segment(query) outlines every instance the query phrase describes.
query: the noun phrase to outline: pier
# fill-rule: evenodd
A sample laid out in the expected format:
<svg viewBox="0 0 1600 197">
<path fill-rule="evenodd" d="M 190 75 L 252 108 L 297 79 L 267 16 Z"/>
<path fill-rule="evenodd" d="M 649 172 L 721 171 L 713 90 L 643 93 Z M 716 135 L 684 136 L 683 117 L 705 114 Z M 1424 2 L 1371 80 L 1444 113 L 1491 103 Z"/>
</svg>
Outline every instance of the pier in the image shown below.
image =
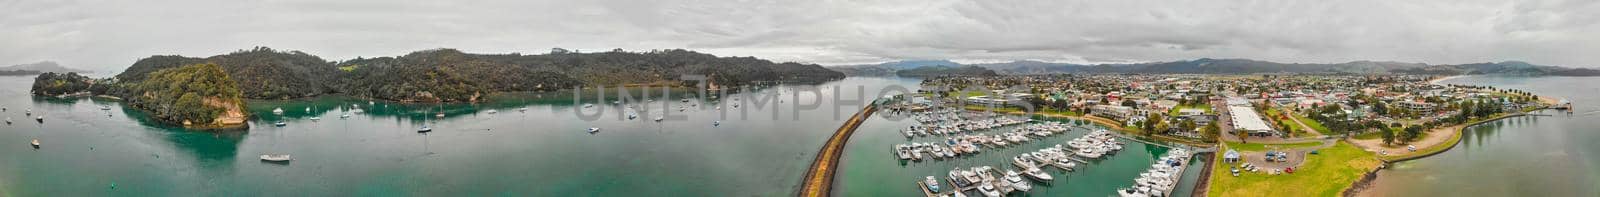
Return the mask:
<svg viewBox="0 0 1600 197">
<path fill-rule="evenodd" d="M 798 196 L 808 197 L 831 196 L 831 188 L 837 167 L 847 141 L 860 124 L 873 113 L 877 110 L 873 104 L 869 104 L 861 110 L 851 117 L 840 127 L 835 132 L 820 149 L 813 163 L 808 169 L 798 194 Z"/>
</svg>

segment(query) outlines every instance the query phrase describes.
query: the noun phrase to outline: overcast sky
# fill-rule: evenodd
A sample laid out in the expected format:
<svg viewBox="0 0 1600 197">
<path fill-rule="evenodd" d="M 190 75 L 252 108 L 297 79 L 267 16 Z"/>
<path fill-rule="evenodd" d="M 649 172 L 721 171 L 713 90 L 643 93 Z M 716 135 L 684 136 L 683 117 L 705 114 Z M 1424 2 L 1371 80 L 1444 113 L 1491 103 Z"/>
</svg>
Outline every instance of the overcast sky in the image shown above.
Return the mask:
<svg viewBox="0 0 1600 197">
<path fill-rule="evenodd" d="M 414 1 L 368 0 L 144 1 L 0 0 L 0 66 L 49 60 L 73 67 L 118 72 L 140 58 L 161 53 L 204 57 L 259 46 L 304 51 L 330 60 L 395 55 L 431 48 L 455 48 L 474 53 L 543 53 L 554 47 L 595 51 L 617 48 L 636 51 L 652 49 L 683 48 L 727 56 L 754 56 L 766 59 L 835 65 L 914 59 L 950 59 L 968 63 L 1019 60 L 1083 63 L 1165 61 L 1201 58 L 1247 58 L 1285 62 L 1342 62 L 1356 60 L 1388 60 L 1437 64 L 1521 60 L 1539 64 L 1591 67 L 1600 66 L 1600 1 L 1416 0 L 1264 0 L 1260 1 L 1030 0 L 911 0 L 907 1 L 713 0 Z"/>
</svg>

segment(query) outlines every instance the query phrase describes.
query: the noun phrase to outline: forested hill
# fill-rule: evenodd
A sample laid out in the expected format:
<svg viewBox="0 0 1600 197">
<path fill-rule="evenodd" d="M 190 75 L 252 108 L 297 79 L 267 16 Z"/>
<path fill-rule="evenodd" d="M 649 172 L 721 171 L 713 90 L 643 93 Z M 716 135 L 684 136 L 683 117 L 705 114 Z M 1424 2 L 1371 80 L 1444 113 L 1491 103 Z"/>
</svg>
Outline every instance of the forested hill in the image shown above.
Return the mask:
<svg viewBox="0 0 1600 197">
<path fill-rule="evenodd" d="M 337 74 L 337 70 L 332 64 L 318 57 L 298 51 L 277 51 L 263 46 L 248 50 L 242 50 L 223 55 L 212 56 L 207 58 L 196 58 L 177 56 L 154 56 L 140 60 L 115 77 L 121 81 L 134 82 L 146 79 L 145 75 L 160 69 L 173 68 L 192 64 L 207 63 L 219 65 L 236 81 L 245 98 L 260 99 L 284 99 L 314 96 L 333 92 L 333 77 Z"/>
<path fill-rule="evenodd" d="M 131 106 L 153 112 L 153 117 L 164 122 L 182 125 L 193 128 L 241 128 L 245 126 L 244 101 L 240 98 L 243 94 L 235 84 L 235 80 L 225 73 L 220 66 L 212 64 L 192 64 L 171 68 L 162 69 L 146 74 L 147 78 L 133 82 L 120 82 L 118 86 Z"/>
<path fill-rule="evenodd" d="M 115 78 L 121 81 L 136 81 L 144 79 L 146 74 L 156 70 L 200 63 L 218 64 L 236 81 L 248 99 L 281 99 L 313 96 L 330 93 L 343 93 L 374 98 L 405 101 L 473 101 L 483 94 L 506 91 L 552 90 L 585 86 L 640 85 L 687 85 L 679 78 L 684 75 L 706 75 L 718 86 L 738 86 L 763 81 L 780 81 L 813 83 L 841 79 L 845 75 L 813 64 L 777 63 L 751 57 L 722 57 L 680 49 L 639 52 L 614 51 L 597 53 L 574 53 L 559 49 L 547 54 L 528 55 L 518 54 L 471 54 L 452 49 L 423 50 L 395 57 L 361 58 L 337 62 L 328 62 L 316 56 L 297 51 L 280 51 L 258 46 L 253 49 L 204 58 L 173 56 L 154 56 L 142 59 Z"/>
<path fill-rule="evenodd" d="M 344 73 L 341 79 L 347 82 L 343 89 L 354 95 L 403 101 L 472 101 L 486 93 L 505 91 L 553 90 L 585 86 L 609 86 L 651 84 L 658 85 L 690 85 L 679 79 L 684 75 L 706 75 L 719 86 L 736 86 L 761 81 L 819 82 L 843 78 L 844 74 L 825 69 L 818 65 L 791 63 L 777 63 L 750 57 L 721 57 L 684 50 L 661 50 L 639 53 L 618 51 L 597 53 L 574 53 L 557 51 L 547 54 L 532 55 L 512 54 L 470 54 L 452 49 L 437 49 L 416 52 L 398 57 L 362 58 L 336 63 Z"/>
</svg>

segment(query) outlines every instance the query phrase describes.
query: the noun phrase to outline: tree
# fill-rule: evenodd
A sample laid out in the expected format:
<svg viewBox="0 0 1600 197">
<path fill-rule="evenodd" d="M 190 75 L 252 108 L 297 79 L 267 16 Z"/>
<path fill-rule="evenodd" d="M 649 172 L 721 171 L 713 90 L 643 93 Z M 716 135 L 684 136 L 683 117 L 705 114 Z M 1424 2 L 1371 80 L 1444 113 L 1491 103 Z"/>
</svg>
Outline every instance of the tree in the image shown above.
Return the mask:
<svg viewBox="0 0 1600 197">
<path fill-rule="evenodd" d="M 1204 139 L 1209 141 L 1210 140 L 1218 140 L 1220 133 L 1220 127 L 1216 121 L 1212 121 L 1202 128 L 1202 132 L 1201 133 Z"/>
<path fill-rule="evenodd" d="M 1395 137 L 1394 131 L 1393 131 L 1389 129 L 1385 128 L 1380 130 L 1383 142 L 1386 145 L 1392 145 L 1395 140 L 1396 135 Z"/>
<path fill-rule="evenodd" d="M 1421 134 L 1424 129 L 1420 126 L 1413 126 L 1405 128 L 1404 133 L 1403 140 L 1408 144 L 1411 142 L 1413 142 L 1419 138 Z"/>
<path fill-rule="evenodd" d="M 1186 119 L 1180 123 L 1178 128 L 1184 132 L 1188 132 L 1195 131 L 1195 130 L 1197 126 L 1195 122 L 1191 119 Z"/>
</svg>

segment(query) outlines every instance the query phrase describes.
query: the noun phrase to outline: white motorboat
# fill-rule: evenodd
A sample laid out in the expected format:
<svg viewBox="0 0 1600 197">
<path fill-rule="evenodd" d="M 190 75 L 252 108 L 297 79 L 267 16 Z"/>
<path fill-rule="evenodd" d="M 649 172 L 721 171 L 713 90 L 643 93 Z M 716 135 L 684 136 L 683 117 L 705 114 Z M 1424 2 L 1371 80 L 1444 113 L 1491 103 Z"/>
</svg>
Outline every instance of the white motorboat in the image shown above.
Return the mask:
<svg viewBox="0 0 1600 197">
<path fill-rule="evenodd" d="M 982 184 L 978 189 L 984 196 L 989 197 L 999 197 L 1003 195 L 991 184 Z"/>
<path fill-rule="evenodd" d="M 958 188 L 967 186 L 974 182 L 969 182 L 965 179 L 963 175 L 962 176 L 963 171 L 958 168 L 948 171 L 947 178 Z"/>
<path fill-rule="evenodd" d="M 491 110 L 487 110 L 486 113 L 490 114 L 494 114 L 498 113 L 498 110 L 490 109 Z"/>
<path fill-rule="evenodd" d="M 939 193 L 940 191 L 939 185 L 937 180 L 932 176 L 926 176 L 924 181 L 923 182 L 927 187 L 931 191 L 935 193 Z"/>
<path fill-rule="evenodd" d="M 1002 180 L 1008 183 L 1012 188 L 1022 192 L 1026 192 L 1031 189 L 1031 185 L 1027 182 L 1025 182 L 1019 173 L 1013 170 L 1007 170 L 1003 176 Z"/>
<path fill-rule="evenodd" d="M 587 131 L 590 133 L 596 133 L 600 131 L 602 129 L 596 127 L 592 127 L 587 129 Z"/>
<path fill-rule="evenodd" d="M 273 124 L 276 126 L 281 127 L 286 126 L 286 123 L 280 120 L 281 121 L 277 121 Z"/>
<path fill-rule="evenodd" d="M 1051 162 L 1050 163 L 1051 165 L 1060 169 L 1063 170 L 1071 171 L 1074 166 L 1075 168 L 1075 163 L 1065 158 L 1058 158 Z"/>
<path fill-rule="evenodd" d="M 663 121 L 664 120 L 664 116 L 657 116 L 654 120 L 654 121 L 659 122 Z"/>
<path fill-rule="evenodd" d="M 591 108 L 594 106 L 591 104 L 585 104 L 584 103 L 583 108 Z"/>
<path fill-rule="evenodd" d="M 259 156 L 262 161 L 271 162 L 287 162 L 292 160 L 291 156 L 288 154 L 264 154 Z"/>
<path fill-rule="evenodd" d="M 345 114 L 341 114 L 340 118 L 348 118 L 352 115 L 347 113 Z"/>
<path fill-rule="evenodd" d="M 307 119 L 315 121 L 317 120 L 321 120 L 321 118 L 319 117 L 311 117 Z"/>
<path fill-rule="evenodd" d="M 1034 179 L 1038 181 L 1045 182 L 1052 181 L 1053 177 L 1050 175 L 1035 167 L 1036 168 L 1027 168 L 1022 172 L 1028 177 Z"/>
<path fill-rule="evenodd" d="M 430 132 L 433 130 L 432 128 L 425 125 L 424 125 L 418 129 L 417 128 L 417 132 L 421 133 L 426 132 Z"/>
<path fill-rule="evenodd" d="M 284 113 L 285 112 L 281 109 L 283 108 L 276 108 L 271 112 L 274 114 L 280 115 Z"/>
<path fill-rule="evenodd" d="M 720 126 L 720 121 L 714 121 L 713 124 L 713 126 Z"/>
<path fill-rule="evenodd" d="M 1030 168 L 1035 166 L 1023 156 L 1018 156 L 1013 158 L 1013 163 L 1011 163 L 1020 168 Z"/>
<path fill-rule="evenodd" d="M 32 147 L 36 149 L 40 147 L 41 144 L 40 143 L 37 139 L 33 139 L 30 144 L 32 145 Z"/>
<path fill-rule="evenodd" d="M 897 145 L 894 147 L 897 158 L 901 160 L 906 160 L 911 159 L 911 156 L 906 145 L 900 144 L 902 145 Z"/>
</svg>

